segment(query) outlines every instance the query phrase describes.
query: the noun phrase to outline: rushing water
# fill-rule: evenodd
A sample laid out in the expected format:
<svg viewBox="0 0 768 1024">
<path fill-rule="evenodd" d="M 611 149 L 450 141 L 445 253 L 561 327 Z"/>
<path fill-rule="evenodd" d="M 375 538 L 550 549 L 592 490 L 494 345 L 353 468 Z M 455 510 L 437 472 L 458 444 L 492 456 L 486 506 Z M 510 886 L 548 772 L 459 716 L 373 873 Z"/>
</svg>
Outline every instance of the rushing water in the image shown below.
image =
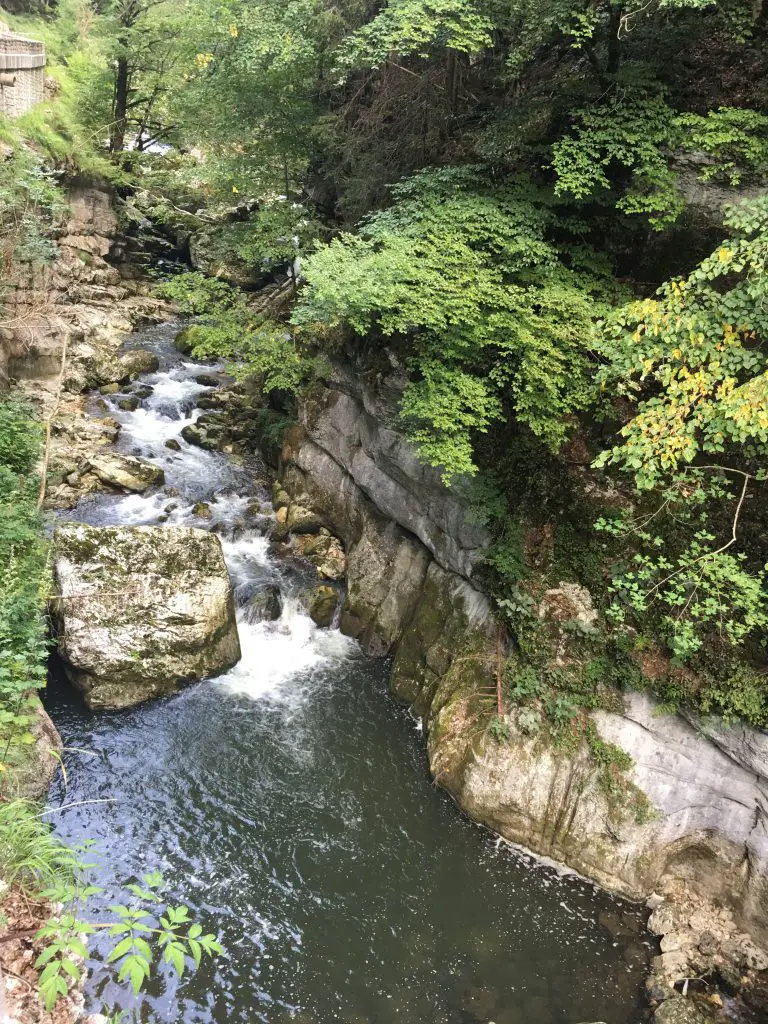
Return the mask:
<svg viewBox="0 0 768 1024">
<path fill-rule="evenodd" d="M 640 991 L 648 948 L 640 910 L 532 862 L 464 819 L 447 797 L 430 783 L 419 725 L 386 695 L 386 665 L 366 658 L 352 642 L 334 630 L 317 630 L 302 609 L 298 594 L 308 581 L 299 569 L 270 554 L 268 517 L 247 519 L 246 507 L 256 492 L 259 467 L 185 444 L 180 429 L 198 415 L 194 402 L 209 389 L 194 379 L 202 367 L 179 359 L 170 346 L 173 324 L 136 335 L 135 344 L 156 349 L 163 359 L 161 372 L 144 379 L 154 389 L 135 412 L 110 411 L 122 424 L 118 448 L 152 458 L 166 470 L 166 490 L 146 496 L 84 498 L 72 516 L 95 524 L 184 523 L 215 529 L 220 534 L 237 595 L 243 658 L 231 672 L 174 696 L 122 712 L 92 714 L 57 677 L 50 687 L 49 708 L 65 740 L 68 784 L 57 780 L 49 797 L 58 831 L 72 841 L 96 840 L 95 882 L 106 889 L 94 910 L 115 900 L 122 884 L 153 868 L 163 872 L 166 896 L 189 904 L 197 921 L 220 934 L 226 953 L 181 982 L 162 972 L 145 997 L 133 1001 L 108 968 L 97 965 L 87 986 L 89 1005 L 135 1009 L 141 1021 L 391 1024 L 569 1024 L 597 1020 L 618 1024 L 640 1020 Z M 248 623 L 245 603 L 260 587 L 277 582 L 285 596 L 282 618 L 277 623 Z M 203 498 L 211 502 L 212 520 L 196 519 L 191 506 Z M 180 452 L 164 447 L 169 438 L 179 439 Z"/>
</svg>

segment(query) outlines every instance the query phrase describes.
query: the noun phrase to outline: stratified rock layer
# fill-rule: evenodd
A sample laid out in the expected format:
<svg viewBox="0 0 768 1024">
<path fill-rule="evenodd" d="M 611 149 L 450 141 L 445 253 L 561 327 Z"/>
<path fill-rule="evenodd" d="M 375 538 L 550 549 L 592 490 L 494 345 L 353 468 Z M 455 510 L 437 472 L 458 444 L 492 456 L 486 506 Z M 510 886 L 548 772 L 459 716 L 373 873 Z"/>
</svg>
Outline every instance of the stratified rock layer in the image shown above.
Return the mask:
<svg viewBox="0 0 768 1024">
<path fill-rule="evenodd" d="M 184 527 L 91 527 L 81 524 L 64 524 L 55 533 L 55 578 L 58 596 L 52 604 L 58 635 L 58 649 L 68 675 L 91 708 L 121 708 L 180 689 L 187 682 L 223 673 L 240 659 L 240 649 L 231 587 L 219 539 L 210 532 Z"/>
</svg>

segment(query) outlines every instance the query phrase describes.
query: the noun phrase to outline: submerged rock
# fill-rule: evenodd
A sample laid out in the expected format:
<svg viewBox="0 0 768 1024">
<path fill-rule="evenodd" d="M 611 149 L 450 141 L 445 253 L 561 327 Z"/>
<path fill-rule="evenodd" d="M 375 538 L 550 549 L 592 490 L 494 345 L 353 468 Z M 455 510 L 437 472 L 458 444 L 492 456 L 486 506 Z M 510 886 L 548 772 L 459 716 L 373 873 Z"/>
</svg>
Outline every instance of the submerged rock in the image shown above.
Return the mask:
<svg viewBox="0 0 768 1024">
<path fill-rule="evenodd" d="M 124 411 L 134 411 L 138 408 L 139 398 L 135 395 L 130 395 L 118 399 L 116 403 L 118 408 Z"/>
<path fill-rule="evenodd" d="M 211 532 L 185 527 L 92 527 L 75 523 L 59 526 L 54 536 L 56 597 L 51 608 L 58 636 L 58 650 L 70 680 L 82 692 L 89 706 L 98 709 L 128 707 L 153 697 L 176 692 L 186 683 L 225 672 L 241 658 L 232 591 L 219 539 Z"/>
<path fill-rule="evenodd" d="M 95 475 L 106 485 L 139 493 L 145 491 L 152 486 L 162 484 L 165 478 L 163 470 L 151 463 L 135 457 L 112 452 L 105 452 L 90 456 L 89 465 Z"/>
<path fill-rule="evenodd" d="M 249 622 L 274 621 L 279 619 L 282 613 L 282 599 L 279 587 L 275 585 L 269 585 L 263 590 L 256 594 L 248 603 L 247 614 Z"/>
</svg>

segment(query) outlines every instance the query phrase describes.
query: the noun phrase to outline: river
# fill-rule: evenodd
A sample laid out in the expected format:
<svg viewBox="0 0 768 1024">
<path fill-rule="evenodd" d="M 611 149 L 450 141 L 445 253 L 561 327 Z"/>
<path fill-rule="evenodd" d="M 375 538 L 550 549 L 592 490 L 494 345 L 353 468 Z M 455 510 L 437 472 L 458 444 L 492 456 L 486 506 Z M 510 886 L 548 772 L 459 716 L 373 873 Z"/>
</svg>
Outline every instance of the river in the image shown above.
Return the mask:
<svg viewBox="0 0 768 1024">
<path fill-rule="evenodd" d="M 120 886 L 155 868 L 164 874 L 164 896 L 187 903 L 204 928 L 218 932 L 226 953 L 180 981 L 164 971 L 137 1000 L 116 983 L 112 969 L 96 962 L 86 989 L 89 1008 L 124 1008 L 143 1022 L 310 1024 L 575 1024 L 588 1020 L 624 1024 L 640 1020 L 642 983 L 651 946 L 643 927 L 643 910 L 535 862 L 468 821 L 430 781 L 420 724 L 386 695 L 387 664 L 369 658 L 336 630 L 318 630 L 303 610 L 300 595 L 312 574 L 270 551 L 268 491 L 257 455 L 251 463 L 186 444 L 179 432 L 200 414 L 195 402 L 212 388 L 195 380 L 207 367 L 181 358 L 170 344 L 178 325 L 164 324 L 132 335 L 130 346 L 153 349 L 161 358 L 160 371 L 138 382 L 152 388 L 135 411 L 120 411 L 111 397 L 108 410 L 121 424 L 118 449 L 152 459 L 166 470 L 166 488 L 150 495 L 88 495 L 69 516 L 98 525 L 169 522 L 215 529 L 221 537 L 239 608 L 242 661 L 225 676 L 193 685 L 176 696 L 120 712 L 90 713 L 54 669 L 46 703 L 66 745 L 67 783 L 60 773 L 48 802 L 59 834 L 71 841 L 95 840 L 92 880 L 106 890 L 94 903 L 94 913 L 120 896 Z M 277 622 L 248 622 L 247 601 L 271 583 L 283 592 L 283 613 Z M 265 515 L 245 519 L 254 495 L 265 504 Z M 212 519 L 195 516 L 193 504 L 209 501 Z"/>
</svg>

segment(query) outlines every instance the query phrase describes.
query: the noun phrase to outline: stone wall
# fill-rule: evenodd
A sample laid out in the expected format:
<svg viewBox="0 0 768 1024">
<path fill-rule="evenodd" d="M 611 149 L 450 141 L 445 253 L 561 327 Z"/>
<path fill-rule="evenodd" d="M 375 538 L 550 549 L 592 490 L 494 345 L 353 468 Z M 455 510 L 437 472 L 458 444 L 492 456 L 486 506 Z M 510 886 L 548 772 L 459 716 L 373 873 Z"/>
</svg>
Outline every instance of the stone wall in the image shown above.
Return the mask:
<svg viewBox="0 0 768 1024">
<path fill-rule="evenodd" d="M 13 118 L 19 117 L 44 99 L 45 71 L 46 57 L 43 43 L 1 29 L 8 27 L 0 24 L 0 114 Z"/>
</svg>

